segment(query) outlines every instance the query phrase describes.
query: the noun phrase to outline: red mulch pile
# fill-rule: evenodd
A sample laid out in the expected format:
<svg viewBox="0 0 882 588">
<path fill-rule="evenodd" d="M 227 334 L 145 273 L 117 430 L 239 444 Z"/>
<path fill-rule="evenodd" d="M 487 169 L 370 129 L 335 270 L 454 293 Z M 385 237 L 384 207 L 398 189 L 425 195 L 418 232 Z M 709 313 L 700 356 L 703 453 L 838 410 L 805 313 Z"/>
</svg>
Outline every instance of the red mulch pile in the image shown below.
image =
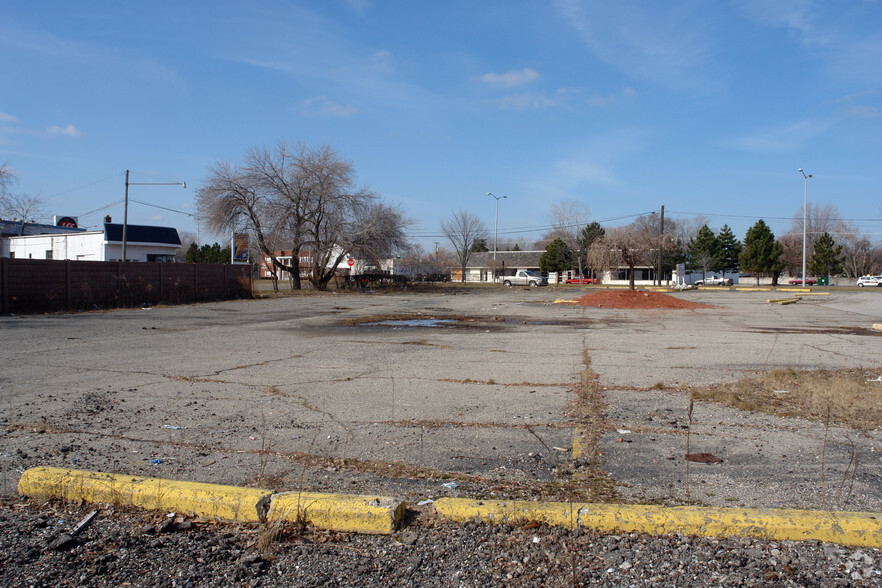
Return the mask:
<svg viewBox="0 0 882 588">
<path fill-rule="evenodd" d="M 712 305 L 703 304 L 681 299 L 657 292 L 633 290 L 605 290 L 583 295 L 575 299 L 573 303 L 586 307 L 633 309 L 688 309 L 713 308 Z"/>
</svg>

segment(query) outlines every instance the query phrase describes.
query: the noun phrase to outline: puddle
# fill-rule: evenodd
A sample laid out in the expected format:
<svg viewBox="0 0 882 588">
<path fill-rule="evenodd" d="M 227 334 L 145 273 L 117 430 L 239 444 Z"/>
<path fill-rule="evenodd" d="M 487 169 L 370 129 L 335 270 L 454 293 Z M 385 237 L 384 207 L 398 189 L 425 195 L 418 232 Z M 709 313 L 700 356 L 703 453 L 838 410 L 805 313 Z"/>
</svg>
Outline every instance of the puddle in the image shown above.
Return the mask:
<svg viewBox="0 0 882 588">
<path fill-rule="evenodd" d="M 454 319 L 392 319 L 372 322 L 360 323 L 364 326 L 390 327 L 397 328 L 421 328 L 444 327 L 449 327 L 455 325 L 458 321 Z"/>
</svg>

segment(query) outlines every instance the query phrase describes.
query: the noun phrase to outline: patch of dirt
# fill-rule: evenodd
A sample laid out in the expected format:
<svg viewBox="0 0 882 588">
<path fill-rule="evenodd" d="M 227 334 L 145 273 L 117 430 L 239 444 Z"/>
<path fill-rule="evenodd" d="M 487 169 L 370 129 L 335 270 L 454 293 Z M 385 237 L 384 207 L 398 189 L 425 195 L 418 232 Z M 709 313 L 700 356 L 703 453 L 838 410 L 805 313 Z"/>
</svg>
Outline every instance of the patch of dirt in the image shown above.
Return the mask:
<svg viewBox="0 0 882 588">
<path fill-rule="evenodd" d="M 585 307 L 633 309 L 689 309 L 714 308 L 714 306 L 681 299 L 665 294 L 657 292 L 636 290 L 607 290 L 586 294 L 575 299 L 573 303 Z"/>
</svg>

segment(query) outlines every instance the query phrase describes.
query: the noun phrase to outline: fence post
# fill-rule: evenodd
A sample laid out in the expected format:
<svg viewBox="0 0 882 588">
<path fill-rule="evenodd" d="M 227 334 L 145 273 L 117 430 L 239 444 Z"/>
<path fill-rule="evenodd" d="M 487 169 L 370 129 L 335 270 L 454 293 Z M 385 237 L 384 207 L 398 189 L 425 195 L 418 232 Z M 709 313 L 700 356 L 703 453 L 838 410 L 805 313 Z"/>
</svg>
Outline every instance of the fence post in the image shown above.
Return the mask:
<svg viewBox="0 0 882 588">
<path fill-rule="evenodd" d="M 72 280 L 71 271 L 72 269 L 70 260 L 66 260 L 65 267 L 65 282 L 66 304 L 66 310 L 73 310 L 72 306 Z"/>
<path fill-rule="evenodd" d="M 9 262 L 7 258 L 0 258 L 0 300 L 0 305 L 3 315 L 9 314 L 10 310 L 9 305 L 8 264 Z"/>
</svg>

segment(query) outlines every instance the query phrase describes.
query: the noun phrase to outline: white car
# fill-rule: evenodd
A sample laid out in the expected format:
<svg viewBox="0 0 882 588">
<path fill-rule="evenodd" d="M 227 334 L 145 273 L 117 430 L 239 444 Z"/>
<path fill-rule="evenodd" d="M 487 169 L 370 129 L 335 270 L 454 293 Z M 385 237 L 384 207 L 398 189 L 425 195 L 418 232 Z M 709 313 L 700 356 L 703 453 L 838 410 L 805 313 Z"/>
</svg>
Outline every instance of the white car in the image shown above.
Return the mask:
<svg viewBox="0 0 882 588">
<path fill-rule="evenodd" d="M 695 281 L 695 285 L 718 286 L 731 286 L 733 283 L 731 279 L 722 277 L 712 276 L 702 280 Z"/>
<path fill-rule="evenodd" d="M 882 286 L 882 276 L 862 276 L 857 279 L 857 287 L 871 286 L 875 286 L 879 287 Z"/>
</svg>

